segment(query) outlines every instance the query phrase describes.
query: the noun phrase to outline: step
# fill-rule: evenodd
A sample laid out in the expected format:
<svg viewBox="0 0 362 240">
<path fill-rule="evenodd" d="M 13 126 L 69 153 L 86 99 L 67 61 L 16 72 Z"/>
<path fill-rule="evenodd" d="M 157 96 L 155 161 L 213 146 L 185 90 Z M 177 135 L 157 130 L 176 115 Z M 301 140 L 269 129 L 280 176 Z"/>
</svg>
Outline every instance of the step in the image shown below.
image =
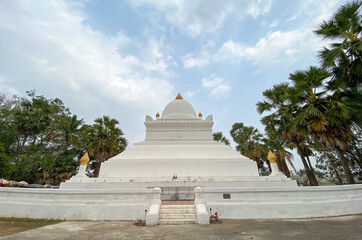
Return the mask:
<svg viewBox="0 0 362 240">
<path fill-rule="evenodd" d="M 161 209 L 195 209 L 195 205 L 193 203 L 192 205 L 190 204 L 186 205 L 161 205 Z"/>
<path fill-rule="evenodd" d="M 195 213 L 188 213 L 186 214 L 160 214 L 159 217 L 161 219 L 172 219 L 170 218 L 177 219 L 195 219 L 197 218 L 197 214 Z"/>
<path fill-rule="evenodd" d="M 197 218 L 196 209 L 195 205 L 161 205 L 160 210 L 159 220 L 159 224 L 167 224 L 171 225 L 171 224 L 175 225 L 182 224 L 193 224 L 197 223 Z"/>
<path fill-rule="evenodd" d="M 197 223 L 197 219 L 160 219 L 159 222 L 160 225 L 174 225 L 191 224 L 195 224 Z"/>
<path fill-rule="evenodd" d="M 160 214 L 188 214 L 195 213 L 195 209 L 162 209 L 161 207 L 160 212 Z"/>
<path fill-rule="evenodd" d="M 194 200 L 181 200 L 173 201 L 163 200 L 161 204 L 163 205 L 161 206 L 172 205 L 195 205 Z"/>
</svg>

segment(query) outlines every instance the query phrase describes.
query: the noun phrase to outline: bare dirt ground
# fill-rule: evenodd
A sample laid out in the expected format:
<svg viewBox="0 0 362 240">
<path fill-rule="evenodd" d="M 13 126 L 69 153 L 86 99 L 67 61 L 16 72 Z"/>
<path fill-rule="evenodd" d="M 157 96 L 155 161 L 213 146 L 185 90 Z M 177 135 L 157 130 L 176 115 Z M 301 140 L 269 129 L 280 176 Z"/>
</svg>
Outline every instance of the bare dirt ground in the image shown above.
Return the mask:
<svg viewBox="0 0 362 240">
<path fill-rule="evenodd" d="M 169 240 L 205 239 L 212 240 L 232 240 L 236 239 L 271 240 L 289 239 L 298 240 L 348 240 L 361 239 L 362 233 L 362 215 L 352 215 L 348 216 L 321 218 L 301 219 L 282 219 L 260 220 L 223 220 L 223 224 L 213 224 L 204 226 L 196 225 L 168 225 L 148 226 L 142 227 L 134 225 L 134 222 L 128 221 L 67 221 L 1 237 L 0 240 L 33 239 L 46 240 L 53 239 L 57 240 L 64 239 L 91 240 L 99 239 L 103 240 L 108 239 L 137 239 L 148 240 L 152 239 Z"/>
</svg>

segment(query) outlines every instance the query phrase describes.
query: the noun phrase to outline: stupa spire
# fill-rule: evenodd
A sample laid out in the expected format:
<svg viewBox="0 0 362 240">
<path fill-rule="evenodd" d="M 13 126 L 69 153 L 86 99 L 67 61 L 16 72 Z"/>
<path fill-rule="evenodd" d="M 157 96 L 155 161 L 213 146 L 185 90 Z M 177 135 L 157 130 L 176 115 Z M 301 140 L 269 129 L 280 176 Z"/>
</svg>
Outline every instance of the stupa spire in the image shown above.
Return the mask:
<svg viewBox="0 0 362 240">
<path fill-rule="evenodd" d="M 179 92 L 175 99 L 176 100 L 183 100 L 183 98 Z"/>
</svg>

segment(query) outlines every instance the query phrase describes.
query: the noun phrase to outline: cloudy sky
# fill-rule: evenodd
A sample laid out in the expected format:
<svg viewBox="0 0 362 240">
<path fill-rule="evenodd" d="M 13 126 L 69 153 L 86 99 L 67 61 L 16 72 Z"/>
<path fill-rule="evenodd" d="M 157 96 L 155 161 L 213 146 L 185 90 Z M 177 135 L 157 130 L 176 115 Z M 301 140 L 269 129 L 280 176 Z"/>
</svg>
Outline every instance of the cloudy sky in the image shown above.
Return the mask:
<svg viewBox="0 0 362 240">
<path fill-rule="evenodd" d="M 238 122 L 257 127 L 262 131 L 263 127 L 259 121 L 261 117 L 256 111 L 256 103 L 262 100 L 262 92 L 277 83 L 288 81 L 289 73 L 318 64 L 316 53 L 326 42 L 317 37 L 313 31 L 323 19 L 329 19 L 332 13 L 346 1 L 328 0 L 160 0 L 97 0 L 62 1 L 48 0 L 0 0 L 0 92 L 24 96 L 26 91 L 33 89 L 48 98 L 60 98 L 70 110 L 88 123 L 103 115 L 108 115 L 119 120 L 120 127 L 131 144 L 144 140 L 144 119 L 146 114 L 153 116 L 158 112 L 162 113 L 163 107 L 179 93 L 194 106 L 196 112 L 202 112 L 204 116 L 213 114 L 215 122 L 214 131 L 222 131 L 227 137 L 233 123 Z"/>
</svg>

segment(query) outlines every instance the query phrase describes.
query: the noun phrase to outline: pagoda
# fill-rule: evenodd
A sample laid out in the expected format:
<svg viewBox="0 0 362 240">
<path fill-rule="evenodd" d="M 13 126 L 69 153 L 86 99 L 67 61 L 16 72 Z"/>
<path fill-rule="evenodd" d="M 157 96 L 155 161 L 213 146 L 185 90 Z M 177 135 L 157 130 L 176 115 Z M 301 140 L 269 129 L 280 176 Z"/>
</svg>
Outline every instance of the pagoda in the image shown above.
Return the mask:
<svg viewBox="0 0 362 240">
<path fill-rule="evenodd" d="M 163 191 L 163 199 L 193 199 L 195 187 L 217 188 L 224 187 L 297 187 L 296 182 L 289 179 L 283 175 L 271 176 L 259 176 L 257 166 L 255 162 L 237 152 L 225 143 L 213 141 L 212 128 L 214 123 L 212 114 L 203 119 L 202 113 L 196 114 L 193 106 L 182 97 L 180 92 L 175 99 L 166 105 L 161 115 L 157 113 L 154 120 L 149 114 L 145 119 L 146 134 L 145 140 L 129 147 L 123 152 L 102 163 L 98 178 L 74 178 L 62 184 L 61 188 L 81 189 L 85 188 L 90 189 L 94 188 L 101 189 L 148 188 L 160 187 Z"/>
</svg>

